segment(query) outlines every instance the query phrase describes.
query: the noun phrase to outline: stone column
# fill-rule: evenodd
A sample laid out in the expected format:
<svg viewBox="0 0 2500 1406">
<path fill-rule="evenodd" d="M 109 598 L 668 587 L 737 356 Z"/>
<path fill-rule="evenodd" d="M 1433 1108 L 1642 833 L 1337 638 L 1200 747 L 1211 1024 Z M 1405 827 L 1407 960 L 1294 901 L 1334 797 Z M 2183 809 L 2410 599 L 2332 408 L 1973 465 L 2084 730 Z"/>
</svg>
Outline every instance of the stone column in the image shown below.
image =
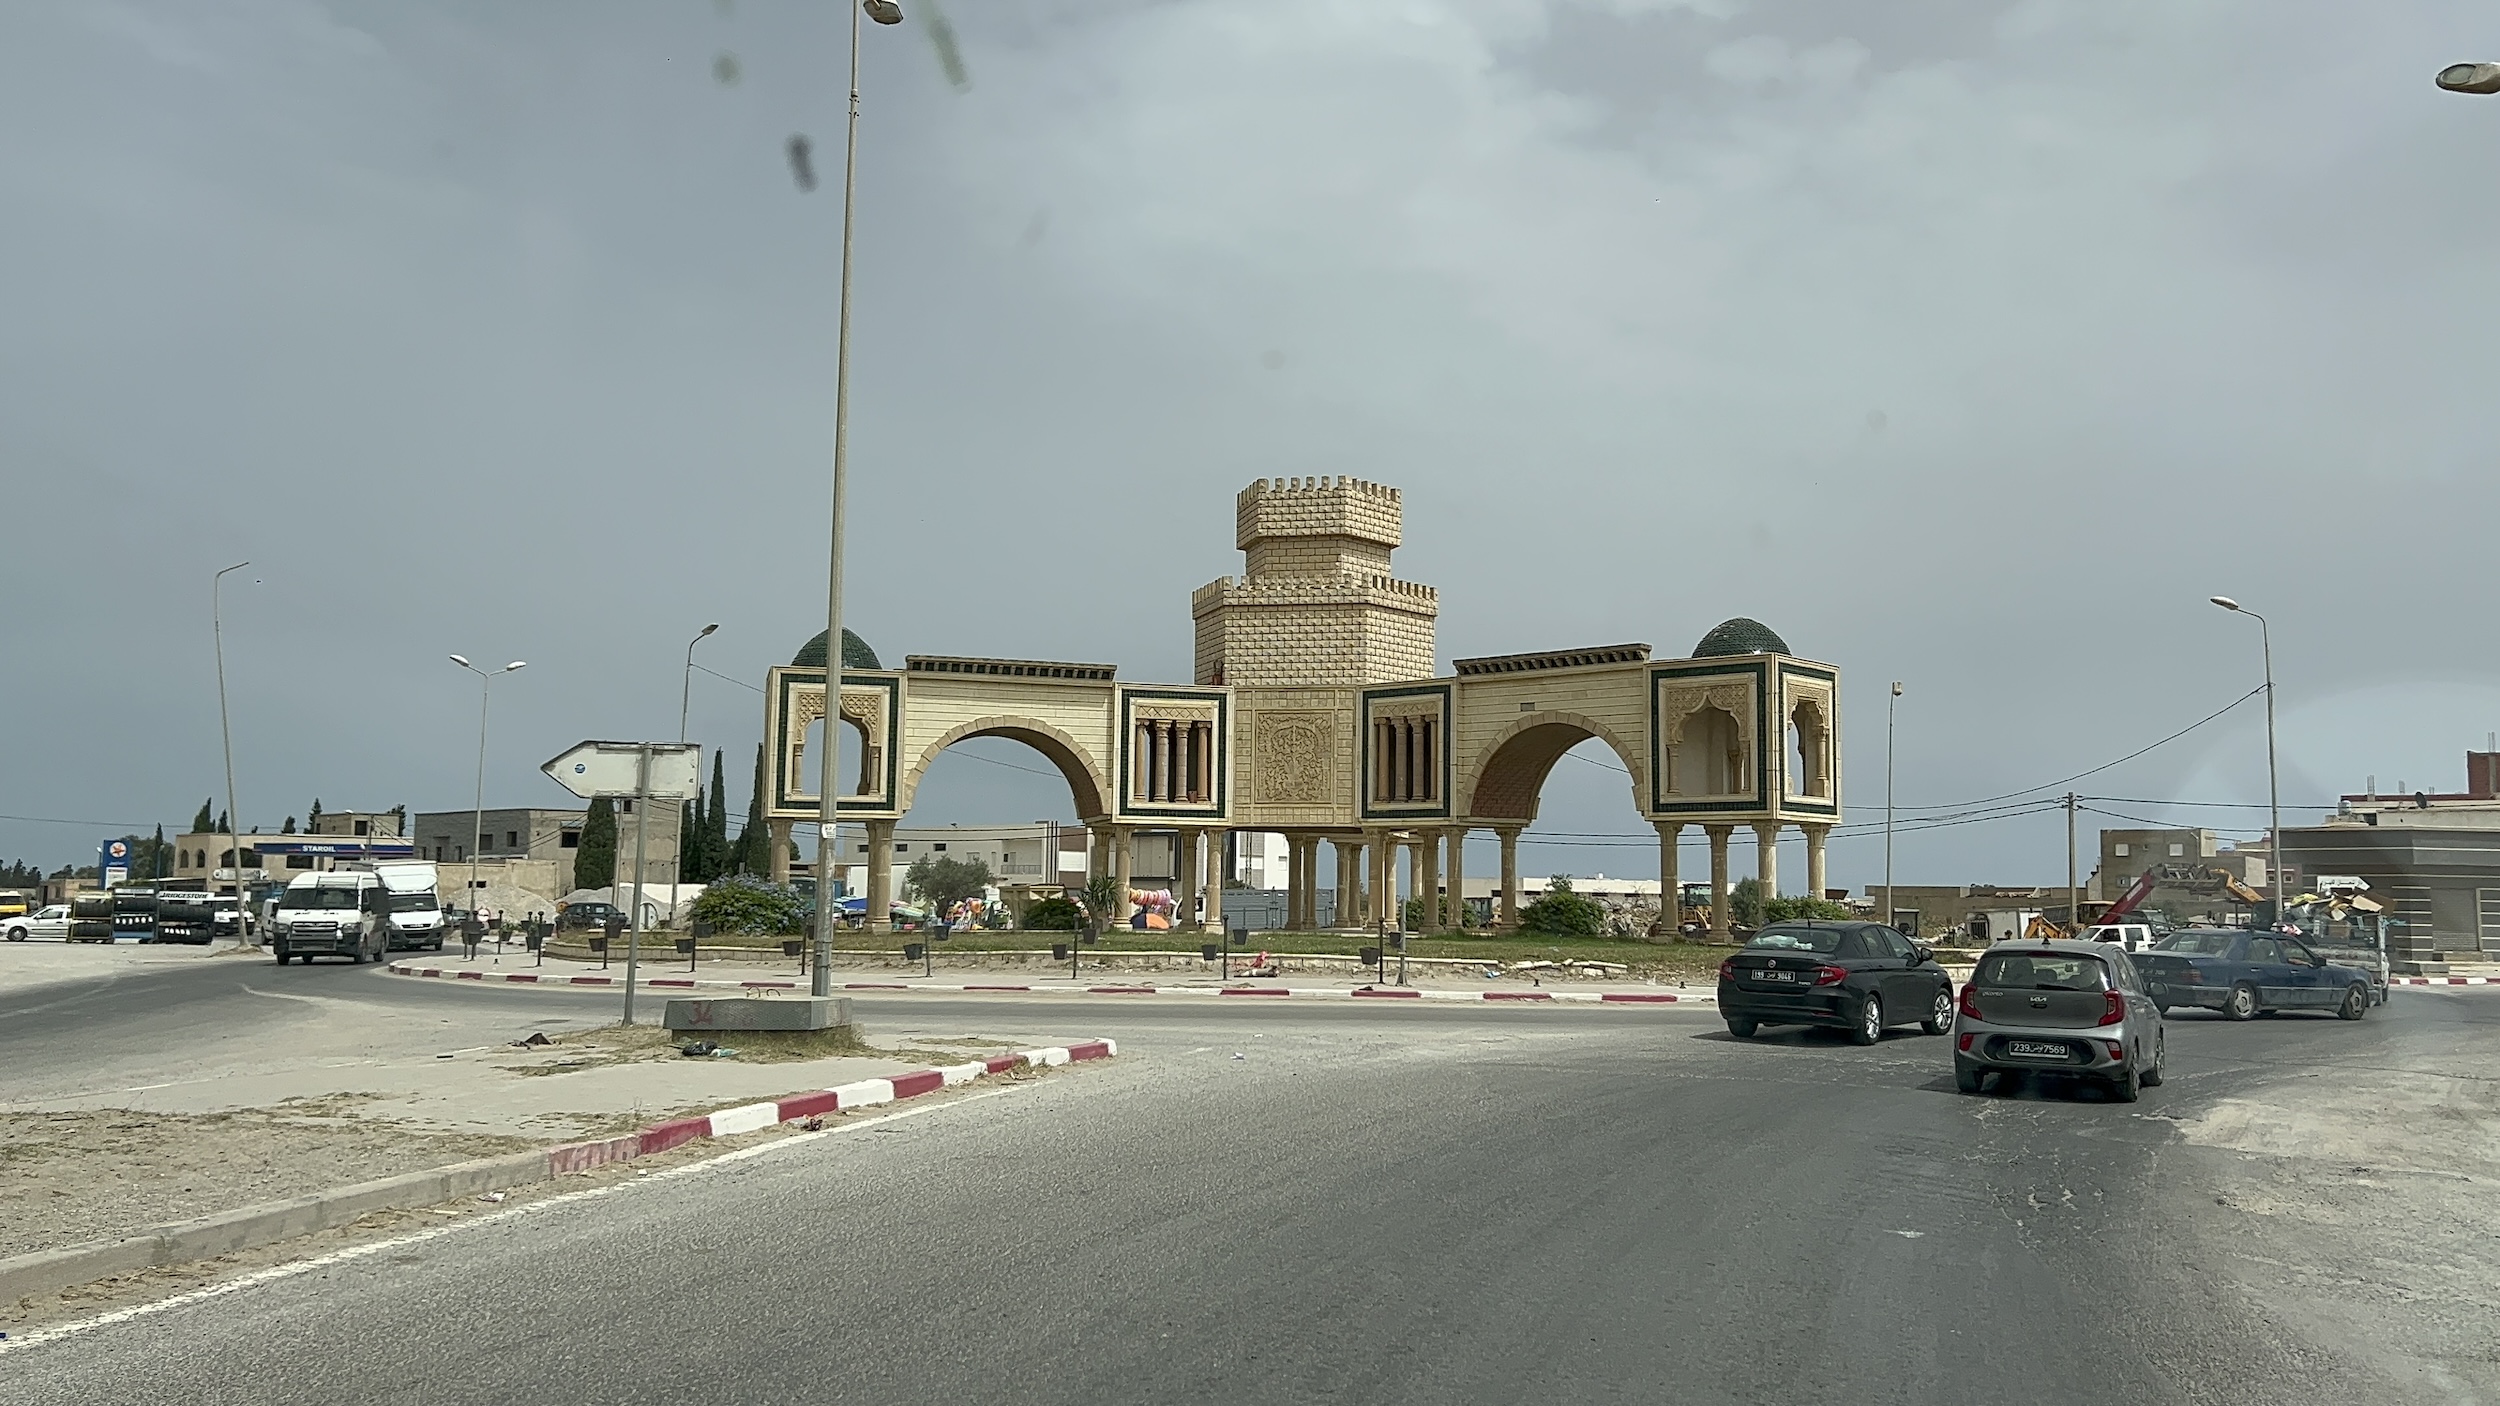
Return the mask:
<svg viewBox="0 0 2500 1406">
<path fill-rule="evenodd" d="M 1223 932 L 1222 896 L 1228 875 L 1225 870 L 1227 832 L 1222 830 L 1207 831 L 1208 852 L 1205 867 L 1203 931 Z"/>
<path fill-rule="evenodd" d="M 1465 870 L 1464 849 L 1469 830 L 1464 826 L 1447 831 L 1448 847 L 1447 882 L 1453 915 L 1452 926 L 1463 929 L 1467 910 L 1465 904 Z"/>
<path fill-rule="evenodd" d="M 767 819 L 769 849 L 768 872 L 771 881 L 777 884 L 787 884 L 791 878 L 790 857 L 793 821 L 789 819 Z"/>
<path fill-rule="evenodd" d="M 1089 882 L 1110 873 L 1111 842 L 1109 826 L 1098 824 L 1089 827 L 1089 855 L 1086 877 Z"/>
<path fill-rule="evenodd" d="M 1711 914 L 1709 932 L 1713 942 L 1726 943 L 1731 939 L 1729 906 L 1731 890 L 1729 848 L 1733 825 L 1703 825 L 1709 840 L 1711 859 Z"/>
<path fill-rule="evenodd" d="M 1409 837 L 1398 844 L 1403 853 L 1406 882 L 1405 900 L 1398 905 L 1395 926 L 1400 930 L 1408 930 L 1404 908 L 1406 902 L 1411 902 L 1420 897 L 1424 873 L 1421 842 L 1416 832 L 1410 832 Z"/>
<path fill-rule="evenodd" d="M 1831 825 L 1807 825 L 1802 827 L 1807 840 L 1807 879 L 1808 897 L 1820 900 L 1827 886 L 1826 857 L 1826 843 Z"/>
<path fill-rule="evenodd" d="M 1199 887 L 1202 830 L 1183 828 L 1175 831 L 1175 873 L 1173 877 L 1172 892 L 1175 908 L 1173 916 L 1173 931 L 1188 931 L 1193 925 L 1193 901 Z"/>
<path fill-rule="evenodd" d="M 1762 898 L 1766 903 L 1778 895 L 1777 874 L 1777 841 L 1782 826 L 1777 822 L 1758 822 L 1752 825 L 1757 839 L 1758 877 Z"/>
<path fill-rule="evenodd" d="M 1422 846 L 1415 852 L 1423 856 L 1423 874 L 1415 883 L 1415 896 L 1423 899 L 1423 921 L 1417 929 L 1426 933 L 1438 933 L 1440 929 L 1440 835 L 1440 831 L 1424 831 Z"/>
<path fill-rule="evenodd" d="M 1362 847 L 1358 841 L 1334 840 L 1332 844 L 1336 861 L 1336 908 L 1334 928 L 1345 928 L 1359 925 L 1360 880 L 1359 859 Z"/>
<path fill-rule="evenodd" d="M 1517 848 L 1521 830 L 1516 826 L 1499 828 L 1501 889 L 1497 918 L 1497 929 L 1504 931 L 1516 931 L 1520 925 L 1519 908 L 1520 885 L 1517 858 Z"/>
<path fill-rule="evenodd" d="M 1113 850 L 1114 872 L 1120 893 L 1113 907 L 1113 917 L 1118 924 L 1125 926 L 1133 910 L 1128 897 L 1132 885 L 1133 835 L 1126 827 L 1111 827 L 1110 833 Z"/>
<path fill-rule="evenodd" d="M 890 933 L 892 929 L 891 915 L 893 834 L 896 822 L 890 819 L 866 821 L 867 866 L 865 902 L 868 930 L 875 933 Z"/>
<path fill-rule="evenodd" d="M 1153 722 L 1154 756 L 1151 786 L 1152 798 L 1157 801 L 1167 802 L 1172 799 L 1173 763 L 1172 751 L 1173 727 L 1171 721 L 1158 719 Z"/>
<path fill-rule="evenodd" d="M 1684 823 L 1680 821 L 1654 823 L 1659 839 L 1659 859 L 1661 874 L 1662 935 L 1671 938 L 1680 935 L 1680 883 L 1678 842 Z"/>
</svg>

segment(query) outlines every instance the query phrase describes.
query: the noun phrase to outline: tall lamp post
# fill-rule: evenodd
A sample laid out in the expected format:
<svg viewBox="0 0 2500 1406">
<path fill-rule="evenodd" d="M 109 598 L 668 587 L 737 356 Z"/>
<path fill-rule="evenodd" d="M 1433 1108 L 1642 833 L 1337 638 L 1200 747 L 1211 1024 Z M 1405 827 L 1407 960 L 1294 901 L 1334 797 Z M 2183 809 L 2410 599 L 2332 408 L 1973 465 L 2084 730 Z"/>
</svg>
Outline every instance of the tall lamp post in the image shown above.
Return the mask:
<svg viewBox="0 0 2500 1406">
<path fill-rule="evenodd" d="M 1893 832 L 1894 820 L 1894 717 L 1897 700 L 1905 693 L 1902 681 L 1892 681 L 1887 706 L 1886 799 L 1883 920 L 1888 927 L 1894 924 Z"/>
<path fill-rule="evenodd" d="M 232 872 L 237 905 L 237 937 L 239 942 L 247 939 L 250 927 L 243 894 L 241 848 L 242 818 L 235 796 L 230 727 L 222 652 L 221 592 L 223 576 L 252 564 L 247 560 L 215 572 L 212 577 L 212 627 L 228 804 L 227 866 Z"/>
<path fill-rule="evenodd" d="M 719 626 L 716 622 L 705 625 L 689 643 L 686 650 L 685 665 L 681 687 L 681 712 L 680 743 L 686 742 L 688 712 L 690 701 L 690 684 L 693 654 L 697 644 L 718 630 Z"/>
<path fill-rule="evenodd" d="M 490 672 L 479 669 L 463 656 L 451 653 L 448 657 L 452 662 L 481 678 L 481 706 L 475 794 L 473 806 L 473 838 L 469 853 L 469 874 L 468 913 L 473 920 L 478 912 L 478 870 L 479 850 L 482 844 L 482 788 L 487 735 L 488 703 L 494 678 L 526 667 L 526 661 L 512 661 L 501 669 Z"/>
<path fill-rule="evenodd" d="M 860 114 L 860 18 L 863 13 L 881 25 L 899 24 L 903 16 L 896 0 L 863 0 L 851 13 L 849 64 L 850 81 L 845 154 L 838 316 L 835 419 L 832 469 L 825 677 L 824 738 L 819 785 L 820 804 L 815 882 L 816 896 L 815 948 L 811 995 L 831 996 L 830 969 L 837 909 L 832 888 L 838 836 L 840 700 L 843 659 L 842 591 L 846 493 L 848 380 L 850 358 L 858 123 Z M 887 857 L 871 855 L 871 865 Z"/>
<path fill-rule="evenodd" d="M 2264 672 L 2270 803 L 2269 854 L 2271 877 L 2270 893 L 2273 909 L 2272 926 L 2280 926 L 2284 915 L 2284 857 L 2281 837 L 2277 756 L 2275 690 L 2271 669 L 2270 631 L 2266 617 L 2241 605 L 2233 598 L 2218 595 L 2208 598 L 2217 607 L 2255 619 L 2260 625 Z"/>
</svg>

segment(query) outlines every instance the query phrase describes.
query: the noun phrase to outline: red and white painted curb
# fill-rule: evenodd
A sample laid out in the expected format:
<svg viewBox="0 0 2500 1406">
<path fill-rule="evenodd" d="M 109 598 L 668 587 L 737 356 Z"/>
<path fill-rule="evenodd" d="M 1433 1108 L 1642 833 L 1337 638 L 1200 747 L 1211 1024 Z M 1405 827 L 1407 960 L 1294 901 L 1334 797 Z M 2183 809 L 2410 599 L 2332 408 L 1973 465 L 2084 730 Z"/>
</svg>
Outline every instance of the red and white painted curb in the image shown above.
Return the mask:
<svg viewBox="0 0 2500 1406">
<path fill-rule="evenodd" d="M 1314 988 L 1238 984 L 1224 985 L 1157 986 L 1150 984 L 1075 986 L 1012 984 L 945 984 L 910 982 L 835 982 L 834 990 L 985 994 L 1182 996 L 1352 999 L 1415 999 L 1460 1002 L 1544 1002 L 1651 1005 L 1716 1003 L 1713 989 L 1666 992 L 1581 992 L 1549 989 L 1515 990 L 1446 990 L 1403 987 Z M 469 968 L 440 968 L 393 964 L 385 970 L 401 976 L 557 986 L 623 987 L 625 978 Z M 684 978 L 644 978 L 640 985 L 645 990 L 724 989 L 759 991 L 803 989 L 800 981 L 780 979 L 740 980 Z"/>
<path fill-rule="evenodd" d="M 2439 986 L 2500 985 L 2500 977 L 2482 976 L 2442 976 L 2438 977 L 2416 976 L 2393 976 L 2389 978 L 2390 985 Z"/>
<path fill-rule="evenodd" d="M 959 1065 L 926 1069 L 886 1078 L 864 1080 L 830 1089 L 718 1110 L 703 1116 L 672 1120 L 616 1137 L 560 1146 L 548 1150 L 549 1170 L 559 1176 L 662 1152 L 701 1138 L 731 1136 L 835 1112 L 845 1112 L 897 1102 L 1020 1068 L 1040 1068 L 1114 1057 L 1117 1042 L 1103 1039 L 1074 1045 L 1019 1051 Z"/>
</svg>

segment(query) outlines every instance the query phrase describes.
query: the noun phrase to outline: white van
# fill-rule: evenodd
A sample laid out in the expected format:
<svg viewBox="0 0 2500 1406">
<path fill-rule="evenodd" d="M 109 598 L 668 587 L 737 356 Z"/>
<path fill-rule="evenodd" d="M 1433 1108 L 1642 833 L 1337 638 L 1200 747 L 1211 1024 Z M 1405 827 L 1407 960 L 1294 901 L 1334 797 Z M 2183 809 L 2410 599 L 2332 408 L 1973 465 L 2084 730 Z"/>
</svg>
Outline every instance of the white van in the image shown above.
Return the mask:
<svg viewBox="0 0 2500 1406">
<path fill-rule="evenodd" d="M 420 861 L 375 863 L 371 868 L 386 892 L 387 949 L 442 950 L 445 942 L 444 920 L 437 892 L 437 872 L 434 863 Z"/>
<path fill-rule="evenodd" d="M 298 956 L 308 963 L 316 955 L 347 956 L 352 962 L 381 961 L 387 947 L 387 892 L 376 873 L 361 871 L 333 871 L 297 875 L 278 898 L 270 935 L 274 954 L 280 966 Z"/>
</svg>

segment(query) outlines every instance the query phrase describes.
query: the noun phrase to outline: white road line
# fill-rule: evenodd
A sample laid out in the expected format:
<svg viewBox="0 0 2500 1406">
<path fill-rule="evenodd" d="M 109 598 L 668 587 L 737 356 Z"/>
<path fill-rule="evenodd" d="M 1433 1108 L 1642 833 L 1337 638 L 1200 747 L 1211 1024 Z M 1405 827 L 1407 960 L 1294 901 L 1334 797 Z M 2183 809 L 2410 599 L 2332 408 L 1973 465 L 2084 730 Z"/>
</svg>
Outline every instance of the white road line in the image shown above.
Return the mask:
<svg viewBox="0 0 2500 1406">
<path fill-rule="evenodd" d="M 640 1178 L 567 1193 L 407 1234 L 344 1248 L 315 1258 L 271 1267 L 174 1296 L 35 1331 L 24 1336 L 0 1339 L 1 1355 L 342 1264 L 418 1244 L 443 1236 L 738 1163 L 851 1131 L 858 1131 L 961 1106 L 969 1102 L 1026 1091 L 1032 1085 L 1007 1085 L 988 1091 L 832 1126 L 646 1174 Z"/>
</svg>

